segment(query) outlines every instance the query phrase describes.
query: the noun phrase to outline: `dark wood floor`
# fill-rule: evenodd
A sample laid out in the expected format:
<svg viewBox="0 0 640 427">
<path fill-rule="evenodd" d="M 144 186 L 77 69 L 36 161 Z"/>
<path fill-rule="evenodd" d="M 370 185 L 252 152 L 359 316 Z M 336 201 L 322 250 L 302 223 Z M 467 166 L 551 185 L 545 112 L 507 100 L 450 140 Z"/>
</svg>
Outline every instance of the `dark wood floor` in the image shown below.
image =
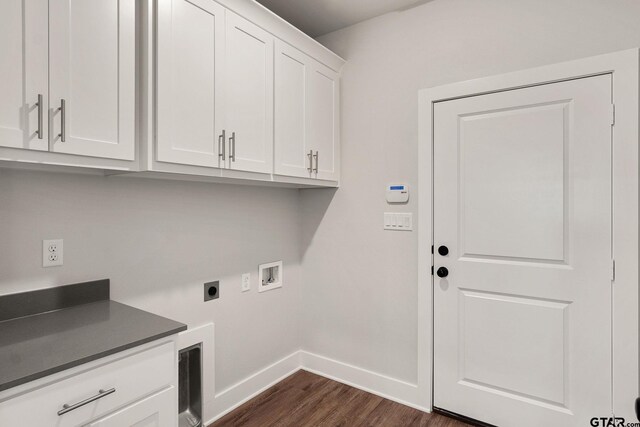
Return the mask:
<svg viewBox="0 0 640 427">
<path fill-rule="evenodd" d="M 208 427 L 251 426 L 283 426 L 323 426 L 327 427 L 342 426 L 354 427 L 375 426 L 393 427 L 399 426 L 460 427 L 468 425 L 437 414 L 428 414 L 320 376 L 304 371 L 299 371 L 249 401 Z"/>
</svg>

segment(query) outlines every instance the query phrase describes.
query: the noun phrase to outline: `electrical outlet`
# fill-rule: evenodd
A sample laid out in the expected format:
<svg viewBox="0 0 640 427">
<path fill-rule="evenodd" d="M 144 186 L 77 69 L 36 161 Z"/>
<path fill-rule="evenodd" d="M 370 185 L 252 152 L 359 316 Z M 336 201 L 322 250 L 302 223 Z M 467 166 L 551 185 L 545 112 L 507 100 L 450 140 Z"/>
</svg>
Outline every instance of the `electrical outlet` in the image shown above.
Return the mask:
<svg viewBox="0 0 640 427">
<path fill-rule="evenodd" d="M 245 292 L 250 290 L 250 277 L 251 277 L 250 273 L 244 273 L 246 274 L 242 274 L 241 288 L 242 292 Z"/>
<path fill-rule="evenodd" d="M 54 240 L 43 240 L 43 267 L 59 266 L 63 265 L 63 239 L 56 239 Z"/>
</svg>

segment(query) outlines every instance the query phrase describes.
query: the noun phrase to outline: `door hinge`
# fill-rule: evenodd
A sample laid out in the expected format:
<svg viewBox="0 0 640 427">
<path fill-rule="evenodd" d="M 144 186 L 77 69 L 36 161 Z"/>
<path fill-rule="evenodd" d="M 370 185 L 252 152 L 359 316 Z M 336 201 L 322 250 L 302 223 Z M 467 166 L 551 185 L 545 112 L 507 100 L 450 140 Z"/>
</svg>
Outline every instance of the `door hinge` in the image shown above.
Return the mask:
<svg viewBox="0 0 640 427">
<path fill-rule="evenodd" d="M 432 264 L 431 269 L 431 274 L 433 277 L 434 273 L 434 267 Z"/>
<path fill-rule="evenodd" d="M 613 258 L 611 261 L 611 280 L 612 282 L 615 281 L 615 261 Z"/>
<path fill-rule="evenodd" d="M 615 125 L 615 104 L 611 104 L 611 124 L 612 126 Z"/>
</svg>

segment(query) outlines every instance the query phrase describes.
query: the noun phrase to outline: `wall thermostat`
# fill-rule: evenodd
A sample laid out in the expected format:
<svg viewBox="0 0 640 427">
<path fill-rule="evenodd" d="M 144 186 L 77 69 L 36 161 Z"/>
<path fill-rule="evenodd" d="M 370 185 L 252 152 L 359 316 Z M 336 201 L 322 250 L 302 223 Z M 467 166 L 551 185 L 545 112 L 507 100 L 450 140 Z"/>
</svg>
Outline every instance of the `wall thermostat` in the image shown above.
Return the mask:
<svg viewBox="0 0 640 427">
<path fill-rule="evenodd" d="M 409 198 L 409 190 L 407 185 L 403 184 L 392 184 L 387 186 L 386 193 L 386 199 L 388 203 L 406 203 Z"/>
</svg>

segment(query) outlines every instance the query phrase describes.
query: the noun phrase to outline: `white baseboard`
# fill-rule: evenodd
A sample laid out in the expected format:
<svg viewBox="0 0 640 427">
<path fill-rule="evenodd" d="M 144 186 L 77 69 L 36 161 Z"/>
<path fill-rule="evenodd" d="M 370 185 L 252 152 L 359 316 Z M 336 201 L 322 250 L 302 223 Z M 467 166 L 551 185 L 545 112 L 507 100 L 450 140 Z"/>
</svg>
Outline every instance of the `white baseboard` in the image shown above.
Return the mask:
<svg viewBox="0 0 640 427">
<path fill-rule="evenodd" d="M 300 351 L 300 358 L 302 369 L 334 380 L 416 409 L 426 412 L 430 412 L 431 408 L 420 402 L 418 385 L 406 382 L 355 366 L 322 356 L 304 351 Z"/>
<path fill-rule="evenodd" d="M 215 395 L 212 411 L 214 415 L 205 425 L 209 425 L 249 400 L 297 371 L 302 369 L 413 408 L 426 412 L 430 412 L 431 408 L 420 402 L 418 385 L 403 381 L 316 354 L 301 350 L 295 352 Z"/>
<path fill-rule="evenodd" d="M 241 381 L 216 394 L 213 403 L 213 407 L 211 412 L 215 415 L 204 424 L 208 425 L 235 409 L 244 403 L 282 380 L 300 369 L 300 353 L 297 351 L 270 365 Z"/>
</svg>

